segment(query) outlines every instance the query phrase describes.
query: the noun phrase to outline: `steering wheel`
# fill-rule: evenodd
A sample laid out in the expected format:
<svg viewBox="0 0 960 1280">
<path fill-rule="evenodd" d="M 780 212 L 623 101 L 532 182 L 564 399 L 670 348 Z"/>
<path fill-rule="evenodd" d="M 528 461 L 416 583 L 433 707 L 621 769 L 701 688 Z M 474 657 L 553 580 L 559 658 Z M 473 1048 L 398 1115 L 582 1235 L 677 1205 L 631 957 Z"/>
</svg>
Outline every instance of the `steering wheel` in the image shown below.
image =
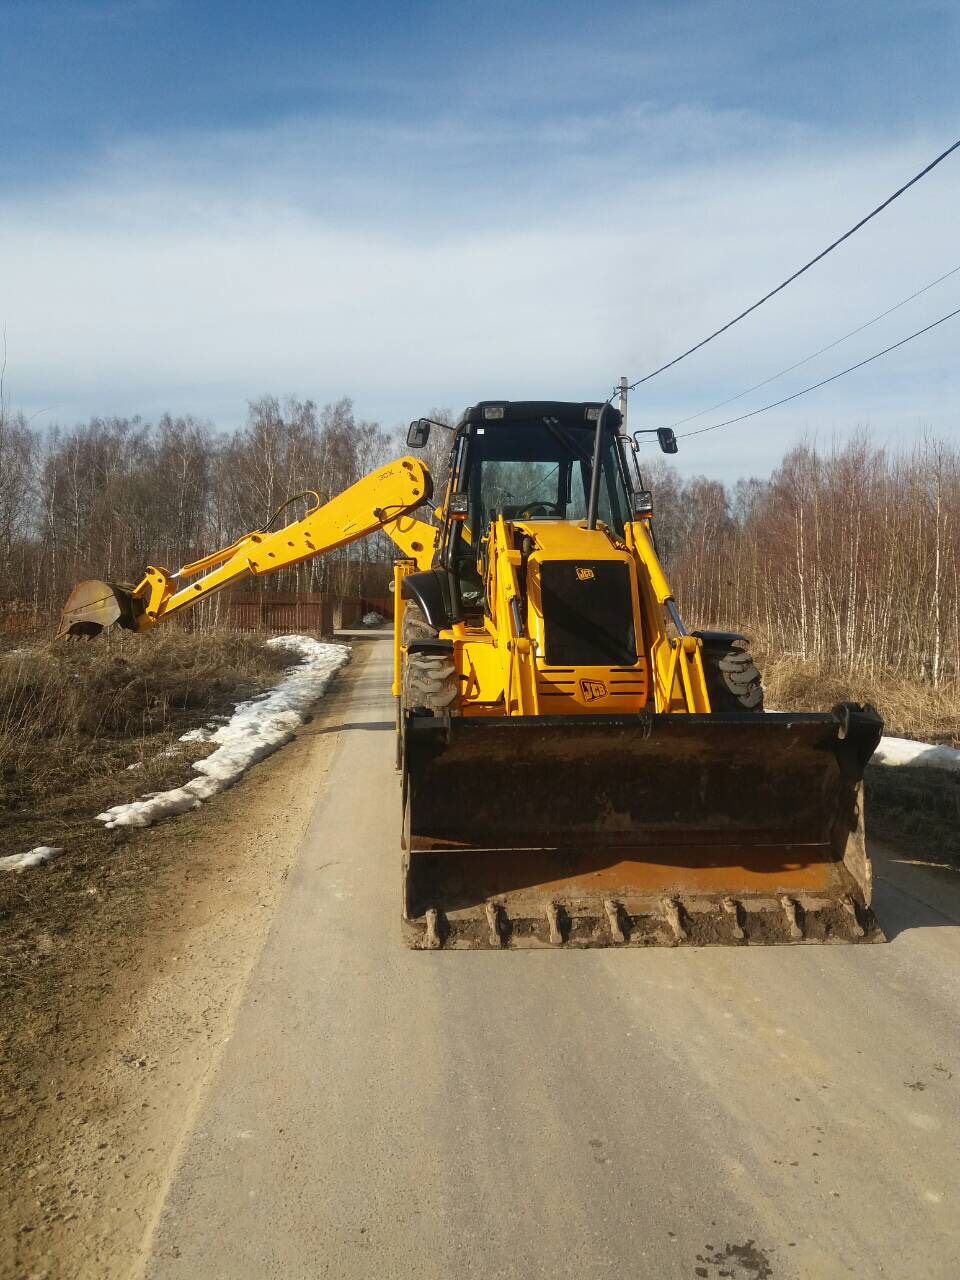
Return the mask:
<svg viewBox="0 0 960 1280">
<path fill-rule="evenodd" d="M 559 502 L 537 502 L 523 508 L 519 513 L 518 518 L 522 519 L 529 518 L 534 518 L 538 516 L 562 516 L 561 505 Z"/>
</svg>

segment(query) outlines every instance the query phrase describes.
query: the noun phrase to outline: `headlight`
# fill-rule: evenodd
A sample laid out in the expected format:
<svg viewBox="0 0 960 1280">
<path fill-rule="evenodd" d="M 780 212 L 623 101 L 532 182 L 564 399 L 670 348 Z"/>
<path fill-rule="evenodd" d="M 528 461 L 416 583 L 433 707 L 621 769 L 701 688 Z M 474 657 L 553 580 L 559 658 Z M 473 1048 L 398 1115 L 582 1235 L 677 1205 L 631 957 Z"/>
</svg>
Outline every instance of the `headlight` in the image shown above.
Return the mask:
<svg viewBox="0 0 960 1280">
<path fill-rule="evenodd" d="M 651 516 L 653 504 L 651 491 L 647 490 L 635 490 L 633 496 L 633 505 L 634 515 L 641 518 L 647 518 Z"/>
</svg>

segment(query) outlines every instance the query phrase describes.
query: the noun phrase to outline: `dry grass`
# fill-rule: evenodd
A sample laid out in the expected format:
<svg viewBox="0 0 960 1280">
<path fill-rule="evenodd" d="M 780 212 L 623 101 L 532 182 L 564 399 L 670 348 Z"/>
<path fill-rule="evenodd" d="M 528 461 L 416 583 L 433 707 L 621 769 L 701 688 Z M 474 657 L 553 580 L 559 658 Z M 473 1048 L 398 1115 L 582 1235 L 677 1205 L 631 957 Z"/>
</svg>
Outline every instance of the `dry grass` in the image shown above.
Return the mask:
<svg viewBox="0 0 960 1280">
<path fill-rule="evenodd" d="M 0 653 L 0 854 L 19 852 L 35 843 L 64 843 L 80 824 L 88 824 L 98 808 L 183 777 L 193 753 L 178 745 L 176 754 L 164 755 L 184 730 L 201 722 L 206 716 L 228 710 L 236 701 L 273 682 L 291 659 L 254 634 L 223 631 L 195 634 L 173 630 L 141 637 L 125 634 L 87 643 L 42 642 Z M 133 773 L 126 770 L 133 762 L 143 766 Z"/>
<path fill-rule="evenodd" d="M 884 718 L 886 734 L 960 746 L 960 685 L 956 681 L 935 688 L 929 684 L 892 674 L 873 676 L 855 673 L 843 674 L 825 668 L 817 662 L 788 655 L 765 653 L 757 646 L 755 653 L 763 675 L 766 705 L 781 710 L 826 710 L 841 701 L 869 702 L 876 706 Z"/>
</svg>

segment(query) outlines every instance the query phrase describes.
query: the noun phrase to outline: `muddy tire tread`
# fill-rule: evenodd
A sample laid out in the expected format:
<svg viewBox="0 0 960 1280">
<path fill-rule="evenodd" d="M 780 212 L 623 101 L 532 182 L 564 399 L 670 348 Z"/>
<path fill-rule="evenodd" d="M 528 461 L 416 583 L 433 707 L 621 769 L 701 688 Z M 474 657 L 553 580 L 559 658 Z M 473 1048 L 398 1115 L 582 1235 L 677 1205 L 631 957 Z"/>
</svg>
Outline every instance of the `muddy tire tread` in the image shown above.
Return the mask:
<svg viewBox="0 0 960 1280">
<path fill-rule="evenodd" d="M 448 654 L 405 653 L 402 674 L 402 704 L 404 712 L 413 710 L 440 713 L 450 710 L 458 696 L 459 686 L 454 663 Z M 418 605 L 409 601 L 405 608 L 401 629 L 401 644 L 405 647 L 415 641 L 437 639 L 438 631 L 428 623 Z"/>
<path fill-rule="evenodd" d="M 705 643 L 702 653 L 703 666 L 712 710 L 716 712 L 738 712 L 755 713 L 763 711 L 763 690 L 761 674 L 749 650 L 737 643 L 732 646 L 715 647 Z"/>
</svg>

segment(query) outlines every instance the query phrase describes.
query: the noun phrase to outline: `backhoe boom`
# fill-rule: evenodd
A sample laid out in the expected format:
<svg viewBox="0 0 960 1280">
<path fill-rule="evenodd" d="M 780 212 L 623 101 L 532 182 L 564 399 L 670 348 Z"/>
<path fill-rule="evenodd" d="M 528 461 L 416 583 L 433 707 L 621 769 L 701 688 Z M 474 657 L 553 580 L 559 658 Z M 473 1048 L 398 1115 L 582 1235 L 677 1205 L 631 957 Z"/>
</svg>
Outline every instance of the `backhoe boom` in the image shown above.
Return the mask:
<svg viewBox="0 0 960 1280">
<path fill-rule="evenodd" d="M 93 580 L 80 583 L 68 599 L 61 620 L 58 636 L 89 636 L 114 623 L 141 632 L 219 591 L 250 577 L 279 571 L 362 538 L 383 528 L 409 556 L 412 542 L 423 543 L 428 562 L 432 551 L 433 527 L 409 515 L 431 497 L 432 484 L 428 468 L 420 460 L 406 455 L 378 469 L 284 528 L 272 531 L 254 530 L 226 547 L 185 565 L 174 573 L 161 566 L 149 566 L 139 584 L 133 587 Z"/>
</svg>

